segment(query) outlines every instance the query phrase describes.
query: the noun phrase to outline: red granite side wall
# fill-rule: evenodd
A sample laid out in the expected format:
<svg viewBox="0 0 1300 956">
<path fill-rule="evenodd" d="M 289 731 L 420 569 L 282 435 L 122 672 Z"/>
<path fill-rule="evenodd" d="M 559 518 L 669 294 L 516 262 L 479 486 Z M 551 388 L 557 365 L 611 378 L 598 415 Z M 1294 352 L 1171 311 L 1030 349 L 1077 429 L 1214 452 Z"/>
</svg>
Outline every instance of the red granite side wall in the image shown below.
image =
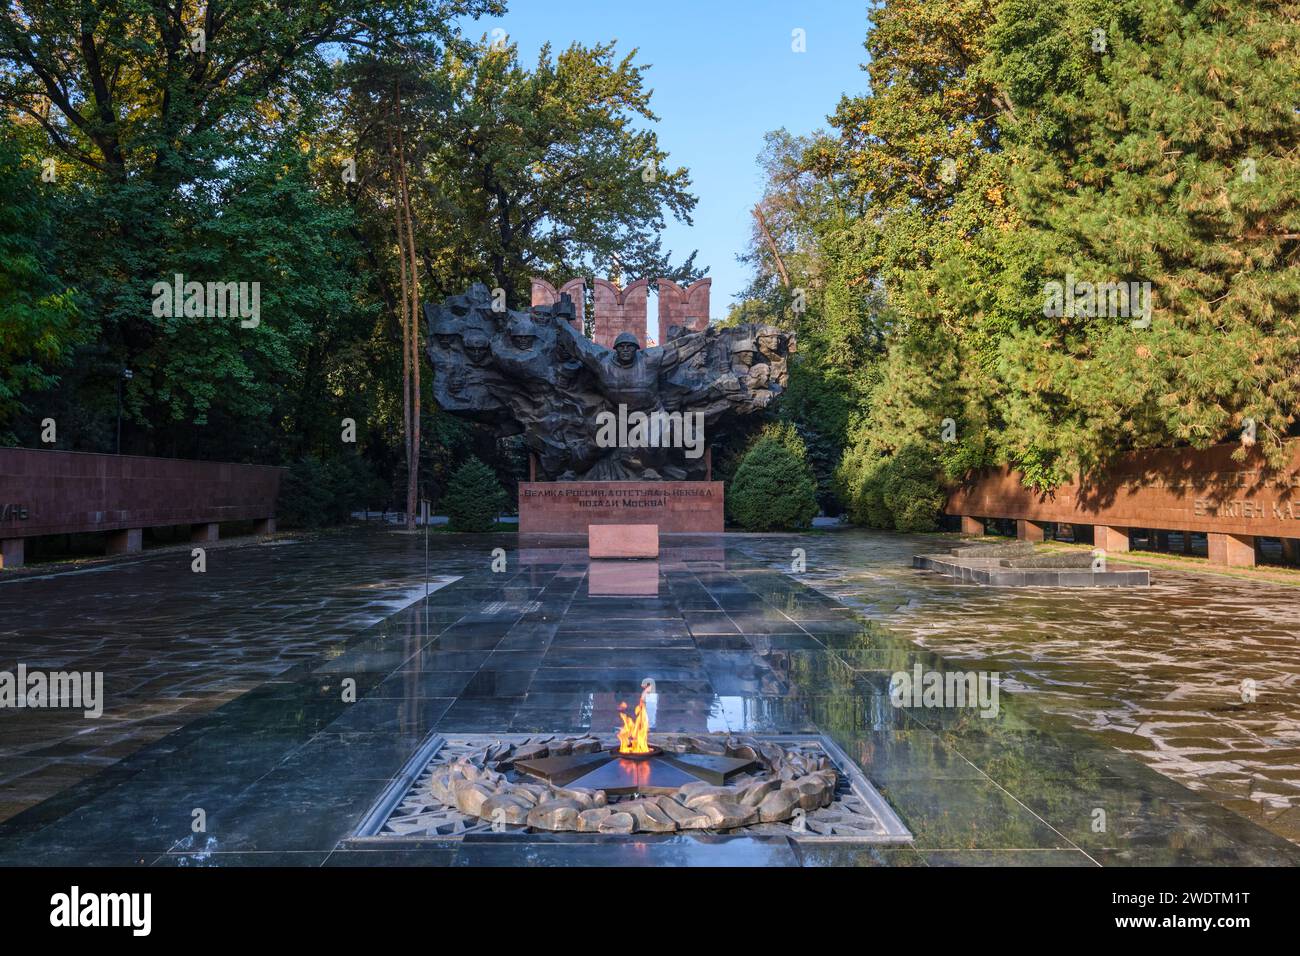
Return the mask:
<svg viewBox="0 0 1300 956">
<path fill-rule="evenodd" d="M 1201 532 L 1216 536 L 1300 538 L 1300 439 L 1288 442 L 1289 460 L 1281 470 L 1269 469 L 1258 451 L 1252 449 L 1243 462 L 1232 459 L 1239 445 L 1225 445 L 1204 449 L 1161 449 L 1127 454 L 1102 472 L 1082 477 L 1048 492 L 1037 492 L 1023 485 L 1018 474 L 1004 468 L 975 473 L 949 493 L 945 512 L 966 518 L 1007 518 L 1025 522 L 1055 522 L 1092 525 L 1106 529 L 1106 535 L 1132 528 Z M 1211 558 L 1222 552 L 1223 538 L 1211 538 Z M 1224 563 L 1244 563 L 1244 559 L 1230 553 Z M 963 530 L 973 530 L 964 519 Z"/>
<path fill-rule="evenodd" d="M 139 529 L 144 527 L 273 518 L 283 469 L 269 466 L 0 447 L 0 538 L 11 539 L 53 534 Z"/>
</svg>

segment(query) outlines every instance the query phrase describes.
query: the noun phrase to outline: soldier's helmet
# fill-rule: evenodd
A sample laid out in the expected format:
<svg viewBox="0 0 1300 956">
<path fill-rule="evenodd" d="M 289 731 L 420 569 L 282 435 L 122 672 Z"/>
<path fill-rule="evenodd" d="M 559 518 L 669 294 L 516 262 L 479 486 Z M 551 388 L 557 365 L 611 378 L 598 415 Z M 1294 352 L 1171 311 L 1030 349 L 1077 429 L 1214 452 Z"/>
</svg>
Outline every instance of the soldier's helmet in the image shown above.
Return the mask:
<svg viewBox="0 0 1300 956">
<path fill-rule="evenodd" d="M 482 329 L 472 328 L 465 332 L 463 339 L 463 346 L 466 356 L 475 364 L 481 364 L 489 355 L 491 351 L 491 340 Z"/>
<path fill-rule="evenodd" d="M 634 334 L 627 332 L 622 332 L 615 339 L 613 346 L 616 350 L 621 345 L 629 344 L 639 349 L 641 345 Z"/>
</svg>

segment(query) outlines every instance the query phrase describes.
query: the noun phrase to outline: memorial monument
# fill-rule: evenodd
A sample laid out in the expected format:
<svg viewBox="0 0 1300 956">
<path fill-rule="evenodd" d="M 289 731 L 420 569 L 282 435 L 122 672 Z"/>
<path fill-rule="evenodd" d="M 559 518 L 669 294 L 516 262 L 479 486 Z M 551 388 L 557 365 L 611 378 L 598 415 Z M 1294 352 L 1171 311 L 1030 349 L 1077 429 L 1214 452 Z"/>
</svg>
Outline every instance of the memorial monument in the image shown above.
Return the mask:
<svg viewBox="0 0 1300 956">
<path fill-rule="evenodd" d="M 590 523 L 654 522 L 664 531 L 722 531 L 722 483 L 711 481 L 707 440 L 729 418 L 766 409 L 787 384 L 789 356 L 796 350 L 795 335 L 772 326 L 750 324 L 723 328 L 707 325 L 707 286 L 693 285 L 693 300 L 704 316 L 683 316 L 680 299 L 667 303 L 668 317 L 683 319 L 683 325 L 660 320 L 662 343 L 648 347 L 644 341 L 645 295 L 611 286 L 596 297 L 595 340 L 583 336 L 578 303 L 566 292 L 556 293 L 548 284 L 534 280 L 534 305 L 527 311 L 504 309 L 483 284 L 424 309 L 429 334 L 428 356 L 435 369 L 434 394 L 444 409 L 494 427 L 500 436 L 522 434 L 531 455 L 536 479 L 520 487 L 520 532 L 585 531 Z"/>
</svg>

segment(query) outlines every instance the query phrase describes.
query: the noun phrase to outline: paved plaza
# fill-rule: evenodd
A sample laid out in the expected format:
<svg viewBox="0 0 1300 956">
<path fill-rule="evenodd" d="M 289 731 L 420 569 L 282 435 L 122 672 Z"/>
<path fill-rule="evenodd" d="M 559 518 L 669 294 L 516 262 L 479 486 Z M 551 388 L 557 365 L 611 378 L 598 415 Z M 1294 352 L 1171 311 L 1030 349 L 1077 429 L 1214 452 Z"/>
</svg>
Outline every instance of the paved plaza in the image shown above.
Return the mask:
<svg viewBox="0 0 1300 956">
<path fill-rule="evenodd" d="M 211 552 L 207 575 L 191 573 L 187 555 L 167 554 L 0 583 L 4 667 L 103 670 L 107 689 L 104 717 L 32 710 L 5 716 L 0 735 L 0 864 L 501 864 L 969 865 L 1294 864 L 1300 860 L 1287 810 L 1295 751 L 1294 650 L 1297 591 L 1157 571 L 1150 592 L 1006 593 L 957 585 L 905 566 L 916 539 L 851 531 L 804 535 L 735 535 L 675 540 L 655 567 L 627 564 L 616 582 L 571 542 L 535 542 L 510 536 L 431 536 L 432 591 L 426 601 L 423 538 L 368 529 Z M 494 833 L 374 851 L 347 842 L 378 797 L 432 733 L 610 733 L 647 676 L 658 685 L 657 732 L 822 733 L 844 748 L 916 837 L 903 848 L 836 845 L 786 838 Z M 920 663 L 927 670 L 990 668 L 1009 677 L 996 717 L 985 719 L 966 708 L 895 708 L 888 697 L 891 675 Z M 1255 713 L 1227 693 L 1249 672 L 1261 685 Z M 807 572 L 787 574 L 795 547 L 807 551 Z M 495 547 L 507 548 L 507 571 L 491 570 Z"/>
<path fill-rule="evenodd" d="M 934 544 L 935 537 L 847 532 L 809 537 L 747 539 L 746 554 L 766 556 L 774 567 L 788 566 L 790 547 L 805 547 L 809 571 L 798 578 L 960 666 L 993 667 L 1008 676 L 1010 689 L 1024 691 L 1038 709 L 1058 716 L 1093 739 L 1130 754 L 1173 780 L 1300 844 L 1300 588 L 1197 571 L 1151 570 L 1151 587 L 1139 589 L 1020 589 L 972 587 L 906 567 L 911 554 Z M 1253 681 L 1254 701 L 1243 701 L 1243 682 Z"/>
</svg>

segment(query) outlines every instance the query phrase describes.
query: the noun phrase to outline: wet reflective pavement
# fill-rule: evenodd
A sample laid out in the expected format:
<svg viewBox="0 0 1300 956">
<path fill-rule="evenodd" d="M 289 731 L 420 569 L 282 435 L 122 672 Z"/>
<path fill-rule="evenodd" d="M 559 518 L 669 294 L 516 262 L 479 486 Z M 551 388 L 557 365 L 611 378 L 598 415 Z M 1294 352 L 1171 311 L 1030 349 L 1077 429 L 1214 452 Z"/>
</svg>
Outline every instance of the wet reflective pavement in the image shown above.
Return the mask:
<svg viewBox="0 0 1300 956">
<path fill-rule="evenodd" d="M 101 721 L 50 711 L 0 715 L 0 800 L 19 805 L 40 788 L 22 779 L 55 761 L 86 772 L 75 778 L 40 780 L 49 796 L 0 823 L 0 864 L 313 865 L 1058 865 L 1300 862 L 1298 848 L 1036 706 L 1034 694 L 1002 695 L 997 716 L 983 719 L 971 708 L 894 708 L 887 697 L 890 674 L 913 666 L 942 671 L 944 660 L 770 565 L 791 547 L 839 547 L 867 552 L 857 562 L 883 561 L 880 541 L 829 536 L 730 536 L 660 558 L 653 595 L 639 578 L 620 596 L 615 575 L 592 571 L 581 551 L 540 547 L 512 536 L 434 536 L 433 573 L 460 577 L 393 614 L 423 579 L 422 540 L 393 534 L 357 532 L 293 544 L 231 550 L 205 578 L 166 558 L 129 562 L 91 573 L 0 584 L 5 666 L 104 669 L 108 695 Z M 917 836 L 913 847 L 831 846 L 785 839 L 500 834 L 386 850 L 338 848 L 430 731 L 606 733 L 616 728 L 618 703 L 635 701 L 644 677 L 654 677 L 659 695 L 654 731 L 826 732 L 847 750 Z M 493 547 L 509 550 L 508 572 L 490 571 Z M 71 745 L 106 732 L 103 745 L 124 753 Z"/>
<path fill-rule="evenodd" d="M 937 550 L 935 536 L 905 536 L 846 530 L 815 536 L 746 538 L 742 550 L 774 567 L 789 568 L 791 547 L 806 549 L 807 571 L 796 577 L 955 663 L 999 670 L 1038 707 L 1102 743 L 1130 754 L 1174 781 L 1300 844 L 1300 588 L 1197 572 L 1152 570 L 1150 588 L 1111 590 L 981 588 L 906 567 L 913 552 Z M 1254 681 L 1254 701 L 1242 700 L 1245 681 Z"/>
</svg>

